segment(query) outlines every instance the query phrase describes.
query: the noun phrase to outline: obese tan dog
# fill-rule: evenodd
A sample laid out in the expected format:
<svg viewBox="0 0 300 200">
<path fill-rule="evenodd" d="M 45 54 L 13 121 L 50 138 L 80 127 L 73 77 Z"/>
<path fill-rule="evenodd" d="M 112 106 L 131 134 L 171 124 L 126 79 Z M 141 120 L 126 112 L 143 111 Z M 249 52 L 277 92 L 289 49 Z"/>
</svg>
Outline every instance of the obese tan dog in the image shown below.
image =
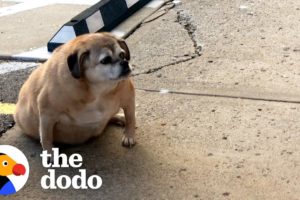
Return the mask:
<svg viewBox="0 0 300 200">
<path fill-rule="evenodd" d="M 133 84 L 129 76 L 132 68 L 129 66 L 130 54 L 128 47 L 124 40 L 119 39 L 108 33 L 95 33 L 80 36 L 56 49 L 51 57 L 43 64 L 33 71 L 20 90 L 14 118 L 17 124 L 25 134 L 40 139 L 43 149 L 52 152 L 53 142 L 72 144 L 77 144 L 82 143 L 93 137 L 100 135 L 109 121 L 115 121 L 124 120 L 125 128 L 122 144 L 128 147 L 132 147 L 135 143 L 135 93 Z M 124 111 L 125 119 L 119 118 L 116 115 L 119 111 L 121 107 Z"/>
</svg>

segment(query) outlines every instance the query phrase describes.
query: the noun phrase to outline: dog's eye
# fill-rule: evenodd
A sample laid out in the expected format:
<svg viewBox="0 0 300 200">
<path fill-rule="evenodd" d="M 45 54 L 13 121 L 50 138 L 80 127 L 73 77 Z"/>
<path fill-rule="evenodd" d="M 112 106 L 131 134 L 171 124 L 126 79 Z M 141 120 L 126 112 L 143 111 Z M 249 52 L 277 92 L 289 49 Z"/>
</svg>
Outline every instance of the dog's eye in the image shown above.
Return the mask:
<svg viewBox="0 0 300 200">
<path fill-rule="evenodd" d="M 107 56 L 100 61 L 102 65 L 103 64 L 108 64 L 112 62 L 112 60 L 111 56 Z"/>
<path fill-rule="evenodd" d="M 121 59 L 125 59 L 125 53 L 123 52 L 122 51 L 119 55 L 119 56 Z"/>
</svg>

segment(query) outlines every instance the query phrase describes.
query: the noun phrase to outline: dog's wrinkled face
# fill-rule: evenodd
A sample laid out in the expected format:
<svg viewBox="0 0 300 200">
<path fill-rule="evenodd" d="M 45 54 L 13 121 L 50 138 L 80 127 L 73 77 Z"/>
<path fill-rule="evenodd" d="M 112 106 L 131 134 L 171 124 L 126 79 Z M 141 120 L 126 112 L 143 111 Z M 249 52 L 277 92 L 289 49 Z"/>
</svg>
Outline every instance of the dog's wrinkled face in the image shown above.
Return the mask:
<svg viewBox="0 0 300 200">
<path fill-rule="evenodd" d="M 124 77 L 128 76 L 131 71 L 128 61 L 125 58 L 125 51 L 117 44 L 115 44 L 113 50 L 112 50 L 106 47 L 102 48 L 100 52 L 90 52 L 90 57 L 94 62 L 91 67 L 88 67 L 85 72 L 85 74 L 86 78 L 92 82 L 96 82 L 110 80 L 117 80 Z"/>
<path fill-rule="evenodd" d="M 84 78 L 91 83 L 95 83 L 107 81 L 118 81 L 128 77 L 131 71 L 131 68 L 129 64 L 130 57 L 130 53 L 125 41 L 118 39 L 113 36 L 109 34 L 101 34 L 92 34 L 86 37 L 81 41 L 79 39 L 77 49 L 74 54 L 70 55 L 68 58 L 68 63 L 71 73 L 74 78 Z"/>
</svg>

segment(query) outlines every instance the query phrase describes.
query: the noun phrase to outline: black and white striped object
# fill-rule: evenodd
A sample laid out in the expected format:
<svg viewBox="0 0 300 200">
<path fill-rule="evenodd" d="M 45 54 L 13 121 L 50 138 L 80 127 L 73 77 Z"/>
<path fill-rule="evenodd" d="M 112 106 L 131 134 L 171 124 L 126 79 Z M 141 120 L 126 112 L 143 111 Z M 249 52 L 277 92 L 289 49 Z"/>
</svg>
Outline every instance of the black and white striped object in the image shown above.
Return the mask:
<svg viewBox="0 0 300 200">
<path fill-rule="evenodd" d="M 110 31 L 119 24 L 138 10 L 144 6 L 152 0 L 101 0 L 101 1 L 77 15 L 68 22 L 62 26 L 59 30 L 51 39 L 47 44 L 47 48 L 50 53 L 56 48 L 61 45 L 78 36 L 86 33 L 90 33 L 104 31 Z"/>
</svg>

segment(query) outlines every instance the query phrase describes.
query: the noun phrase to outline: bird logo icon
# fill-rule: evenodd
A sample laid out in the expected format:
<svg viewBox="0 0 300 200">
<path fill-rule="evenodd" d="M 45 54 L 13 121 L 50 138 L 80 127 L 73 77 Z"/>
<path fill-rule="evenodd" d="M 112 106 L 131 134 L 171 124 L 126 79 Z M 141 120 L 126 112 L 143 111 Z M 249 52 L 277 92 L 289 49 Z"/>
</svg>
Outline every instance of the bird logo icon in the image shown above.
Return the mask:
<svg viewBox="0 0 300 200">
<path fill-rule="evenodd" d="M 10 195 L 15 193 L 22 188 L 25 184 L 28 178 L 29 172 L 29 167 L 28 162 L 24 154 L 18 149 L 12 146 L 6 145 L 0 145 L 0 195 Z"/>
</svg>

